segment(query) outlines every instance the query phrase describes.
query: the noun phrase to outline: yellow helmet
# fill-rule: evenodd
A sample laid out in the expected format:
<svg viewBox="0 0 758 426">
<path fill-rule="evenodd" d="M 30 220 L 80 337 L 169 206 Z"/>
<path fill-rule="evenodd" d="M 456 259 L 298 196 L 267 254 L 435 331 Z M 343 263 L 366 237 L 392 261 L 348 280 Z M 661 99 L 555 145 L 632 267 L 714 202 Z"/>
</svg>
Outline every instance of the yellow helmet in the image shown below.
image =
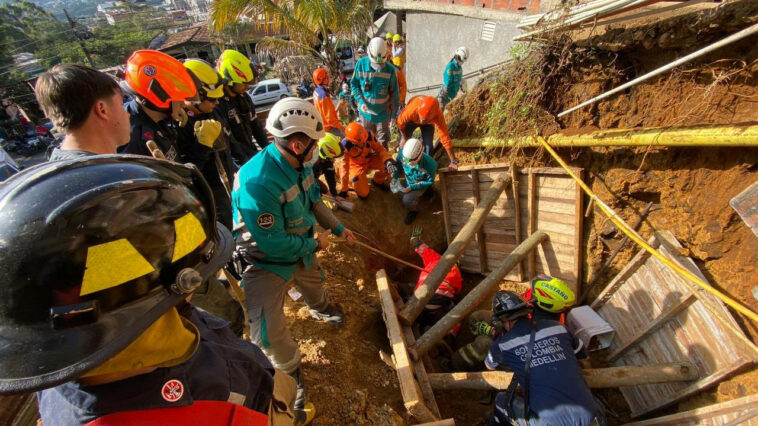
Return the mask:
<svg viewBox="0 0 758 426">
<path fill-rule="evenodd" d="M 330 132 L 326 132 L 324 137 L 323 137 L 318 141 L 319 155 L 322 159 L 330 159 L 340 157 L 343 153 L 340 137 Z"/>
<path fill-rule="evenodd" d="M 227 84 L 231 86 L 235 83 L 248 84 L 253 84 L 256 78 L 256 74 L 249 59 L 245 55 L 238 51 L 234 50 L 225 50 L 218 59 L 217 64 L 217 69 L 220 75 L 226 80 Z"/>
<path fill-rule="evenodd" d="M 540 274 L 532 282 L 532 293 L 538 307 L 546 311 L 554 313 L 560 313 L 572 307 L 575 302 L 575 295 L 572 289 L 560 279 Z"/>
<path fill-rule="evenodd" d="M 199 93 L 201 97 L 215 99 L 223 97 L 222 79 L 217 72 L 211 65 L 204 61 L 199 59 L 188 59 L 183 63 L 194 79 Z"/>
<path fill-rule="evenodd" d="M 401 42 L 402 40 L 402 36 L 400 34 L 396 34 L 392 37 L 392 41 L 395 42 Z"/>
<path fill-rule="evenodd" d="M 391 40 L 393 38 L 393 34 L 391 32 L 387 32 L 385 36 L 386 41 L 387 40 Z"/>
</svg>

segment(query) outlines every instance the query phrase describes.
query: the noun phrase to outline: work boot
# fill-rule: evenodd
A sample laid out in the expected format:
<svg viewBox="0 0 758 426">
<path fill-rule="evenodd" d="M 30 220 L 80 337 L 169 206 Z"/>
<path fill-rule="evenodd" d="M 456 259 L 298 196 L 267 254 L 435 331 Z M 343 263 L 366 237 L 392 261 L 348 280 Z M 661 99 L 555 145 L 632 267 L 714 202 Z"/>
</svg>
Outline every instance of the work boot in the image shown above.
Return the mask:
<svg viewBox="0 0 758 426">
<path fill-rule="evenodd" d="M 340 308 L 333 304 L 329 304 L 324 310 L 318 311 L 314 309 L 310 309 L 309 312 L 311 317 L 320 321 L 324 321 L 333 324 L 338 325 L 342 323 L 344 318 L 343 313 Z"/>
<path fill-rule="evenodd" d="M 295 425 L 308 425 L 315 416 L 315 408 L 312 403 L 306 401 L 307 397 L 307 393 L 302 372 L 302 367 L 299 367 L 294 373 L 290 374 L 296 381 L 297 386 L 295 402 L 294 403 L 293 410 L 295 414 Z"/>
<path fill-rule="evenodd" d="M 391 188 L 390 187 L 386 182 L 380 183 L 377 182 L 372 180 L 372 184 L 379 189 L 385 192 L 391 192 Z"/>
<path fill-rule="evenodd" d="M 405 217 L 404 220 L 404 224 L 406 225 L 410 225 L 415 219 L 418 213 L 417 211 L 409 211 Z"/>
</svg>

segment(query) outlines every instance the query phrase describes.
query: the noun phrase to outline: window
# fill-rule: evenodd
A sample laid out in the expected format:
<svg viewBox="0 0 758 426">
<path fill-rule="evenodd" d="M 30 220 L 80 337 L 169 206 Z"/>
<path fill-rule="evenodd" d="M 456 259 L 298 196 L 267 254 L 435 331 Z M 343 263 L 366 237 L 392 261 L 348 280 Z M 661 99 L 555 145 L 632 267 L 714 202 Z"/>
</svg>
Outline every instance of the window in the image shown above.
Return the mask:
<svg viewBox="0 0 758 426">
<path fill-rule="evenodd" d="M 481 35 L 481 40 L 490 42 L 494 40 L 495 31 L 496 27 L 496 23 L 491 21 L 486 21 L 483 23 Z"/>
<path fill-rule="evenodd" d="M 280 89 L 278 84 L 268 84 L 267 87 L 267 91 L 270 92 L 274 92 Z"/>
<path fill-rule="evenodd" d="M 266 87 L 264 86 L 259 86 L 254 90 L 253 95 L 259 95 L 265 93 L 266 89 L 265 91 Z"/>
</svg>

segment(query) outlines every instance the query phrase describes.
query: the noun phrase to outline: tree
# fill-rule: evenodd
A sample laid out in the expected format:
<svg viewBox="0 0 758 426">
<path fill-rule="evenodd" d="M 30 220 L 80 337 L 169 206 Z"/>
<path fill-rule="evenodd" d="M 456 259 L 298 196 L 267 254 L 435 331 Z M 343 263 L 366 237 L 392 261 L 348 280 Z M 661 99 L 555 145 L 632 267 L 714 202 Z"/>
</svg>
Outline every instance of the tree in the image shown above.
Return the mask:
<svg viewBox="0 0 758 426">
<path fill-rule="evenodd" d="M 266 36 L 257 44 L 256 51 L 263 54 L 269 54 L 277 60 L 288 56 L 311 55 L 319 58 L 328 68 L 333 76 L 338 74 L 338 65 L 334 43 L 343 38 L 357 43 L 363 38 L 366 31 L 371 25 L 373 12 L 378 5 L 374 0 L 217 0 L 213 4 L 211 12 L 211 22 L 216 31 L 221 32 L 228 26 L 233 26 L 241 21 L 250 21 L 258 28 L 266 27 L 280 30 L 288 35 L 289 39 Z"/>
</svg>

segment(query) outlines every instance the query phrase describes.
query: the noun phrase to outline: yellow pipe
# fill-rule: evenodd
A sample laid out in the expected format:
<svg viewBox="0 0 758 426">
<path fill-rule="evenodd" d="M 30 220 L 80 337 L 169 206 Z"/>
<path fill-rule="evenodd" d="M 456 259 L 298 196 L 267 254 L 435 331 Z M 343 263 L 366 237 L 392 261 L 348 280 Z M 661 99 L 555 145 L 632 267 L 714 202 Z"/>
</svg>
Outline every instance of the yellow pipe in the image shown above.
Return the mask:
<svg viewBox="0 0 758 426">
<path fill-rule="evenodd" d="M 552 134 L 546 141 L 552 146 L 563 147 L 578 147 L 645 146 L 691 147 L 717 147 L 721 146 L 736 147 L 758 147 L 758 123 L 752 122 L 736 125 L 717 125 L 668 128 L 664 127 L 631 129 L 614 129 L 598 131 L 579 135 Z M 497 147 L 537 147 L 541 146 L 537 138 L 529 136 L 521 138 L 504 140 L 489 137 L 474 139 L 453 140 L 453 146 L 460 148 Z"/>
<path fill-rule="evenodd" d="M 721 292 L 699 278 L 689 271 L 672 262 L 655 249 L 648 244 L 635 230 L 625 223 L 621 217 L 592 192 L 590 188 L 578 177 L 574 174 L 568 166 L 561 158 L 542 137 L 536 137 L 539 142 L 581 187 L 597 204 L 601 209 L 617 227 L 639 245 L 670 268 L 705 290 L 717 297 L 725 303 L 754 321 L 758 322 L 758 314 L 736 301 L 729 296 Z M 716 315 L 717 319 L 722 319 L 720 315 Z M 722 321 L 732 328 L 731 324 Z M 702 304 L 708 308 L 708 304 Z M 741 331 L 738 336 L 742 335 Z"/>
</svg>

